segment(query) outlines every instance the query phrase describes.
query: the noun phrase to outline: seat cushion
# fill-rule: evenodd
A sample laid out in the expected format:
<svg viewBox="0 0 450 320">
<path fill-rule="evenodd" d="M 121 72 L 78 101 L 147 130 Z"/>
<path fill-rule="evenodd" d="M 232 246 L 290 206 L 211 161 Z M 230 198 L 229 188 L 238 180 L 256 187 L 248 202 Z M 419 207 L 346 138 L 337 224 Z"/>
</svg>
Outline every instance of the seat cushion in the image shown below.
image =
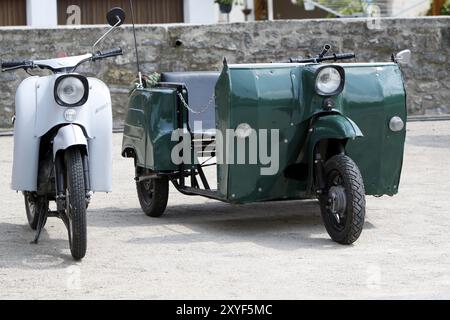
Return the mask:
<svg viewBox="0 0 450 320">
<path fill-rule="evenodd" d="M 189 125 L 193 133 L 198 134 L 204 133 L 202 134 L 214 135 L 216 126 L 215 123 L 215 100 L 214 96 L 216 83 L 220 74 L 219 72 L 200 71 L 196 72 L 167 72 L 161 74 L 161 82 L 181 83 L 184 84 L 188 92 L 188 104 L 191 109 L 199 113 L 189 111 Z M 194 121 L 202 121 L 202 128 L 201 132 L 194 132 Z"/>
</svg>

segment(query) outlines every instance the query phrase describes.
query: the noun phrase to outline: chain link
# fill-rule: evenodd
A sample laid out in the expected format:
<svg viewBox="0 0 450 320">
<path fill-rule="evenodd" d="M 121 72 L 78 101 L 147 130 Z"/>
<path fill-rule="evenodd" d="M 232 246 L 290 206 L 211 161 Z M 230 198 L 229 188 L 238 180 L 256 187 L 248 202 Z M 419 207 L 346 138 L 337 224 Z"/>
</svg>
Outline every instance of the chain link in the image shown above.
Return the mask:
<svg viewBox="0 0 450 320">
<path fill-rule="evenodd" d="M 177 93 L 184 107 L 194 114 L 199 114 L 204 112 L 210 107 L 212 103 L 215 99 L 215 95 L 213 94 L 209 101 L 207 106 L 201 110 L 199 111 L 197 111 L 191 108 L 185 100 L 182 94 L 182 93 L 179 92 Z"/>
</svg>

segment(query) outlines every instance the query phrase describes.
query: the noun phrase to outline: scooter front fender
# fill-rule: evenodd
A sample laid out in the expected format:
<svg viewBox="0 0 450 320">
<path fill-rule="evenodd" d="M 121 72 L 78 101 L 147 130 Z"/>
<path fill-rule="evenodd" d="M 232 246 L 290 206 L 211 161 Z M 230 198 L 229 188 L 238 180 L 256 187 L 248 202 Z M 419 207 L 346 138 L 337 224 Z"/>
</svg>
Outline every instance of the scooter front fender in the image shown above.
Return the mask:
<svg viewBox="0 0 450 320">
<path fill-rule="evenodd" d="M 83 146 L 87 149 L 87 144 L 88 146 L 87 140 L 81 127 L 77 125 L 70 124 L 60 128 L 57 133 L 54 139 L 53 146 L 53 155 L 55 159 L 57 152 L 61 150 L 65 150 L 72 146 Z"/>
<path fill-rule="evenodd" d="M 363 133 L 354 121 L 347 117 L 341 114 L 325 114 L 318 117 L 309 130 L 307 138 L 307 145 L 306 154 L 303 155 L 308 164 L 308 190 L 312 192 L 314 176 L 314 148 L 322 141 L 331 139 L 344 141 L 353 140 L 357 138 L 363 137 Z"/>
<path fill-rule="evenodd" d="M 339 114 L 331 114 L 318 117 L 314 124 L 312 128 L 311 142 L 310 146 L 314 147 L 316 143 L 321 140 L 328 139 L 354 139 L 358 137 L 362 137 L 363 134 L 357 124 L 349 118 Z"/>
</svg>

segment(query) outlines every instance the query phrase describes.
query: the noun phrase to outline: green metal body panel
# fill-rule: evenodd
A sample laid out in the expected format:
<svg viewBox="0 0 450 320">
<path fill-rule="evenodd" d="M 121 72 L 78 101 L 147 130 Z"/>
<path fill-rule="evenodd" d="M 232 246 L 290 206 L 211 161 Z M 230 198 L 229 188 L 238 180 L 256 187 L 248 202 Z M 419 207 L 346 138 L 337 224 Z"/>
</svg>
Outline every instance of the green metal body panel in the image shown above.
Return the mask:
<svg viewBox="0 0 450 320">
<path fill-rule="evenodd" d="M 359 64 L 337 64 L 344 68 L 346 79 L 343 92 L 334 98 L 335 106 L 333 110 L 326 112 L 322 109 L 324 98 L 315 92 L 315 77 L 317 69 L 323 65 L 313 64 L 269 64 L 225 65 L 216 85 L 216 127 L 223 133 L 228 129 L 235 130 L 240 123 L 248 123 L 253 129 L 268 129 L 269 142 L 271 137 L 270 129 L 279 129 L 279 169 L 275 175 L 261 175 L 261 169 L 268 166 L 259 164 L 235 164 L 217 164 L 217 199 L 239 203 L 274 200 L 310 198 L 314 196 L 312 185 L 313 179 L 313 151 L 316 144 L 326 139 L 337 139 L 345 142 L 345 151 L 357 164 L 361 171 L 368 195 L 392 195 L 398 192 L 406 129 L 393 133 L 389 128 L 389 120 L 394 116 L 400 116 L 406 123 L 406 102 L 403 81 L 399 67 L 393 63 L 381 63 Z M 172 148 L 178 143 L 170 140 L 172 132 L 177 128 L 176 106 L 177 98 L 175 90 L 166 88 L 138 89 L 132 94 L 124 132 L 123 149 L 134 149 L 138 165 L 157 171 L 176 171 L 180 168 L 170 161 Z M 225 153 L 236 147 L 236 137 L 233 144 L 224 134 Z M 292 169 L 303 172 L 297 177 L 293 178 L 285 172 Z M 246 145 L 247 159 L 249 151 L 248 140 Z"/>
<path fill-rule="evenodd" d="M 350 64 L 346 69 L 346 85 L 343 93 L 340 98 L 342 112 L 358 124 L 364 134 L 363 138 L 348 142 L 346 150 L 348 155 L 355 160 L 362 174 L 365 185 L 366 194 L 373 195 L 395 195 L 398 191 L 403 160 L 404 143 L 406 136 L 406 126 L 401 132 L 392 132 L 389 128 L 389 121 L 394 116 L 400 116 L 406 124 L 407 113 L 406 108 L 406 95 L 401 72 L 398 66 L 394 64 L 362 67 Z"/>
<path fill-rule="evenodd" d="M 171 158 L 171 151 L 178 141 L 171 141 L 172 132 L 177 129 L 177 95 L 175 89 L 167 88 L 153 88 L 149 89 L 138 89 L 134 91 L 130 97 L 128 113 L 124 127 L 123 143 L 122 150 L 134 150 L 137 165 L 156 171 L 170 171 L 177 170 L 178 166 L 172 163 Z"/>
<path fill-rule="evenodd" d="M 261 164 L 224 164 L 218 166 L 218 188 L 221 195 L 231 202 L 247 202 L 312 197 L 313 165 L 313 149 L 316 143 L 324 139 L 337 139 L 346 141 L 346 153 L 356 162 L 362 173 L 367 195 L 392 195 L 397 193 L 402 165 L 405 134 L 405 129 L 400 132 L 392 132 L 389 128 L 389 120 L 394 116 L 400 116 L 406 123 L 406 100 L 402 77 L 398 65 L 391 63 L 380 63 L 376 64 L 340 64 L 345 70 L 346 80 L 343 92 L 334 98 L 336 105 L 332 112 L 324 113 L 322 107 L 324 98 L 315 93 L 315 73 L 319 65 L 290 65 L 286 64 L 234 65 L 224 68 L 216 87 L 218 128 L 222 130 L 235 128 L 241 123 L 248 123 L 252 128 L 263 129 L 279 128 L 280 162 L 280 171 L 275 175 L 263 177 L 260 173 Z M 303 179 L 297 180 L 285 177 L 285 169 L 295 163 L 308 165 L 308 175 Z M 230 147 L 232 141 L 226 141 L 225 145 Z M 317 117 L 312 125 L 311 117 Z"/>
</svg>

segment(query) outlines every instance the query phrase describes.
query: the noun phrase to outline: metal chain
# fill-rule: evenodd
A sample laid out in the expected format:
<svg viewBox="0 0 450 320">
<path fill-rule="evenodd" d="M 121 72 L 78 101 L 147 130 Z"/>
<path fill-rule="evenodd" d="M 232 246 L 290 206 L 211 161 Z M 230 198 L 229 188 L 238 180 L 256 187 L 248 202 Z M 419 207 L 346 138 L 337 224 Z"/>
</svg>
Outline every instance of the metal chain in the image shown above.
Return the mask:
<svg viewBox="0 0 450 320">
<path fill-rule="evenodd" d="M 177 94 L 185 108 L 189 110 L 191 112 L 195 114 L 199 114 L 204 112 L 210 107 L 212 103 L 215 99 L 215 95 L 213 94 L 209 101 L 207 106 L 201 110 L 199 111 L 193 110 L 188 104 L 185 100 L 182 94 L 183 93 L 178 92 Z"/>
</svg>

